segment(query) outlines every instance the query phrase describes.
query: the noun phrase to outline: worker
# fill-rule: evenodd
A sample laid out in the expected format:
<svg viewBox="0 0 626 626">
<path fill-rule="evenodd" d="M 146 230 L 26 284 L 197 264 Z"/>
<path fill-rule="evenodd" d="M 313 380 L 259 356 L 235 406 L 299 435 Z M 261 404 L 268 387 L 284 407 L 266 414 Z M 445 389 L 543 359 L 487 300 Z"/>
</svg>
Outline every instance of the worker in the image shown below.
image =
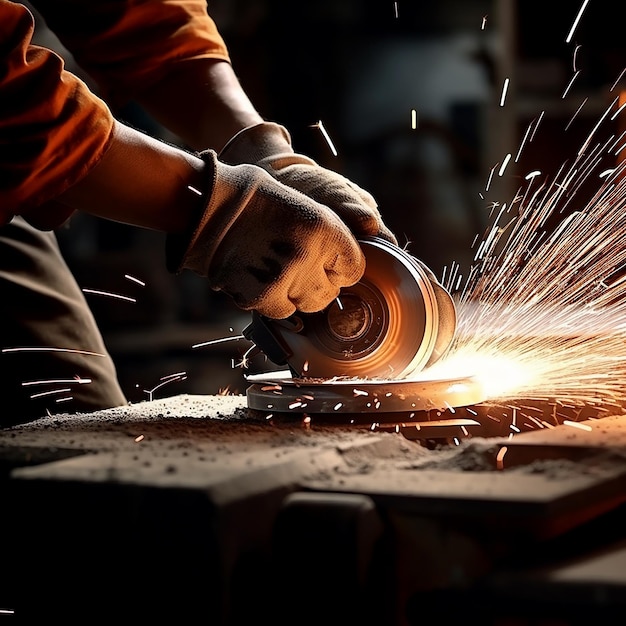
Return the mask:
<svg viewBox="0 0 626 626">
<path fill-rule="evenodd" d="M 238 81 L 224 41 L 208 11 L 207 0 L 81 1 L 71 0 L 27 4 L 0 0 L 0 298 L 1 426 L 44 416 L 53 400 L 62 400 L 62 412 L 88 412 L 127 404 L 113 362 L 86 301 L 61 254 L 54 231 L 78 212 L 166 233 L 166 262 L 170 272 L 192 271 L 206 278 L 211 289 L 227 293 L 238 307 L 279 319 L 294 313 L 320 311 L 338 295 L 340 288 L 356 283 L 364 272 L 365 260 L 357 238 L 374 235 L 396 242 L 381 218 L 374 197 L 351 181 L 294 150 L 288 129 L 260 115 Z M 176 146 L 121 122 L 115 115 L 128 102 L 136 102 L 163 127 L 182 139 Z M 58 52 L 33 44 L 35 9 L 93 83 L 69 71 Z"/>
</svg>

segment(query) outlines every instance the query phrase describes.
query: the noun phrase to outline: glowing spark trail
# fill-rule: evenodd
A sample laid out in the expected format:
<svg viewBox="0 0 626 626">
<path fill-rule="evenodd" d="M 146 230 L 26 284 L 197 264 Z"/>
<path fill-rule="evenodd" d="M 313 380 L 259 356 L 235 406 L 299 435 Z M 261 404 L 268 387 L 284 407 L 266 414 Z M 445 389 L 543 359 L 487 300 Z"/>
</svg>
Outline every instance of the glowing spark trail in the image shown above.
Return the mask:
<svg viewBox="0 0 626 626">
<path fill-rule="evenodd" d="M 12 348 L 3 348 L 2 353 L 21 352 L 63 352 L 81 354 L 92 356 L 104 357 L 108 356 L 105 354 L 82 350 L 53 347 L 16 347 Z"/>
<path fill-rule="evenodd" d="M 570 43 L 574 33 L 576 29 L 584 11 L 589 1 L 590 0 L 585 0 L 582 5 L 577 16 L 574 21 L 570 30 L 566 38 L 566 43 Z"/>
<path fill-rule="evenodd" d="M 506 78 L 504 82 L 500 101 L 500 107 L 504 106 L 508 89 L 509 85 L 509 78 Z"/>
<path fill-rule="evenodd" d="M 131 275 L 127 274 L 123 275 L 126 279 L 136 283 L 140 285 L 141 286 L 145 286 L 145 282 Z"/>
<path fill-rule="evenodd" d="M 82 290 L 84 293 L 91 294 L 100 295 L 113 298 L 127 301 L 135 303 L 136 299 L 131 297 L 113 293 L 104 291 L 83 288 Z"/>
<path fill-rule="evenodd" d="M 93 382 L 91 379 L 77 377 L 72 379 L 45 379 L 29 381 L 25 381 L 21 383 L 23 387 L 24 386 L 44 385 L 51 384 L 85 384 Z"/>
<path fill-rule="evenodd" d="M 334 156 L 339 155 L 332 141 L 321 120 L 314 126 L 320 129 L 322 134 L 329 146 Z"/>
<path fill-rule="evenodd" d="M 208 341 L 192 345 L 192 348 L 196 348 L 219 344 L 230 341 L 245 339 L 244 335 L 236 335 L 238 336 L 227 337 Z"/>
<path fill-rule="evenodd" d="M 595 137 L 608 116 L 608 110 L 585 140 L 572 163 L 563 165 L 552 181 L 540 182 L 536 176 L 527 179 L 522 203 L 498 214 L 487 229 L 463 291 L 454 293 L 458 312 L 457 333 L 447 357 L 430 368 L 436 372 L 462 372 L 479 377 L 490 400 L 518 400 L 525 399 L 559 401 L 560 410 L 583 405 L 626 406 L 626 162 L 617 165 L 609 149 L 614 138 L 601 141 Z"/>
<path fill-rule="evenodd" d="M 184 381 L 187 377 L 185 371 L 167 375 L 160 378 L 161 382 L 151 389 L 149 390 L 144 390 L 144 393 L 148 394 L 149 399 L 151 402 L 154 398 L 154 392 L 163 387 L 173 382 L 178 381 Z"/>
</svg>

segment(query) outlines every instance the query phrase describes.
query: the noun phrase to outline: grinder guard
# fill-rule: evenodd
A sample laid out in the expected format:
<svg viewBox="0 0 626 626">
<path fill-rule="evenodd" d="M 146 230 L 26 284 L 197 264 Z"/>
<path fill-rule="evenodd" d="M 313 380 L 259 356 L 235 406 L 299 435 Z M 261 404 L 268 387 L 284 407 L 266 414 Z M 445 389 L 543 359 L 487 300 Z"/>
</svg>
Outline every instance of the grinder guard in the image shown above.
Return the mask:
<svg viewBox="0 0 626 626">
<path fill-rule="evenodd" d="M 394 379 L 403 378 L 436 362 L 448 349 L 456 330 L 456 310 L 451 296 L 437 281 L 433 273 L 420 261 L 397 246 L 379 238 L 360 239 L 366 259 L 366 268 L 362 279 L 354 285 L 342 289 L 337 299 L 319 313 L 297 313 L 284 320 L 274 320 L 253 312 L 252 322 L 243 330 L 244 336 L 255 344 L 277 366 L 287 365 L 295 378 L 321 378 L 348 377 Z"/>
</svg>

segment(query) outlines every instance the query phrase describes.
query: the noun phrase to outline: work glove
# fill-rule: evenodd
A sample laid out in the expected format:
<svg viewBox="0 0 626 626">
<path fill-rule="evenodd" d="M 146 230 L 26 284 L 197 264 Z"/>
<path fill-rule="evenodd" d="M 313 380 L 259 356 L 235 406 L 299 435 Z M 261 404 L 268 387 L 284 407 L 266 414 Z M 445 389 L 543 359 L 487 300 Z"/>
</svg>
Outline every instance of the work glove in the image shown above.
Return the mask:
<svg viewBox="0 0 626 626">
<path fill-rule="evenodd" d="M 271 174 L 276 180 L 303 193 L 314 200 L 331 208 L 350 229 L 356 237 L 378 236 L 397 245 L 396 238 L 383 222 L 375 200 L 372 195 L 341 175 L 318 165 L 314 160 L 294 152 L 288 131 L 281 125 L 269 122 L 265 122 L 243 129 L 232 138 L 220 153 L 219 157 L 221 161 L 231 164 L 252 163 L 261 167 Z"/>
<path fill-rule="evenodd" d="M 297 310 L 304 312 L 315 312 L 323 309 L 338 295 L 341 288 L 358 282 L 365 271 L 365 259 L 360 246 L 350 230 L 332 210 L 298 191 L 276 181 L 264 170 L 254 165 L 245 164 L 234 166 L 219 162 L 214 151 L 209 150 L 200 154 L 206 165 L 209 182 L 202 213 L 187 234 L 169 235 L 167 241 L 167 266 L 172 271 L 190 270 L 207 278 L 212 289 L 230 294 L 237 306 L 246 310 L 254 309 L 266 316 L 277 319 L 286 318 Z"/>
</svg>

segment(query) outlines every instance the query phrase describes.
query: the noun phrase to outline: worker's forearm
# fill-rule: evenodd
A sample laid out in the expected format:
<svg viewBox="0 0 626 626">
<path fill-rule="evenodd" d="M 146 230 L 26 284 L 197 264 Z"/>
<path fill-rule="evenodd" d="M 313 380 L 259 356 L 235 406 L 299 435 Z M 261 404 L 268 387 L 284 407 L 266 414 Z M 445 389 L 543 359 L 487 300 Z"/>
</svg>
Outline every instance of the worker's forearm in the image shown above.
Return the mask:
<svg viewBox="0 0 626 626">
<path fill-rule="evenodd" d="M 155 85 L 141 94 L 139 101 L 154 118 L 180 137 L 191 149 L 200 150 L 211 148 L 219 152 L 230 138 L 240 130 L 263 120 L 243 90 L 230 64 L 225 61 L 209 59 L 197 59 L 183 62 L 177 65 L 176 69 Z"/>
<path fill-rule="evenodd" d="M 181 232 L 188 228 L 195 213 L 202 208 L 204 191 L 208 181 L 205 170 L 205 163 L 199 158 L 183 150 L 171 146 L 116 122 L 111 145 L 97 166 L 84 178 L 61 195 L 57 200 L 73 209 L 116 221 L 166 232 Z"/>
</svg>

